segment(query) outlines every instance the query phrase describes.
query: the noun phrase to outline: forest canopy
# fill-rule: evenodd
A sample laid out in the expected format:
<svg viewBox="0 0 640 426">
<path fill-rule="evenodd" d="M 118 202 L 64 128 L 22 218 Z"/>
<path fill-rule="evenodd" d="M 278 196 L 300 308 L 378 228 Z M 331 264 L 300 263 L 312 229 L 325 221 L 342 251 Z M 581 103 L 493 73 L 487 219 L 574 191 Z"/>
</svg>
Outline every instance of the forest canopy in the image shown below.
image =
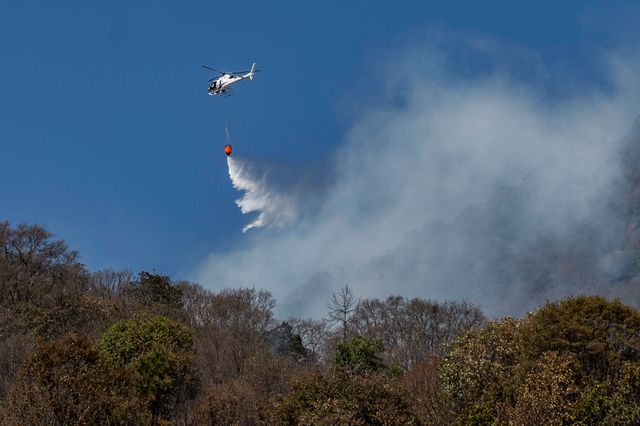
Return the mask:
<svg viewBox="0 0 640 426">
<path fill-rule="evenodd" d="M 275 318 L 276 299 L 266 290 L 254 288 L 229 288 L 218 292 L 153 272 L 89 271 L 80 263 L 79 255 L 41 226 L 0 224 L 0 423 L 11 425 L 60 424 L 184 424 L 191 425 L 214 424 L 504 424 L 631 424 L 640 422 L 640 311 L 634 307 L 596 295 L 579 295 L 547 303 L 519 318 L 488 318 L 471 302 L 432 300 L 391 295 L 384 299 L 358 297 L 347 284 L 327 301 L 326 318 Z"/>
</svg>

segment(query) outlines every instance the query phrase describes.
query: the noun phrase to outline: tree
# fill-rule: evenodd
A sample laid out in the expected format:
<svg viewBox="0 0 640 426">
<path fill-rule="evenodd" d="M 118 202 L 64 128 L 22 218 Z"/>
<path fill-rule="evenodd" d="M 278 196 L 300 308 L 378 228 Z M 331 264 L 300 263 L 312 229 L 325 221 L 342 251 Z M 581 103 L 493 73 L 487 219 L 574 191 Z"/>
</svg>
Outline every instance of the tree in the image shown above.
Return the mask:
<svg viewBox="0 0 640 426">
<path fill-rule="evenodd" d="M 607 413 L 603 421 L 604 424 L 640 424 L 640 363 L 631 363 L 627 362 L 622 367 L 620 377 L 615 390 L 608 401 Z"/>
<path fill-rule="evenodd" d="M 262 424 L 258 402 L 259 396 L 254 388 L 243 379 L 237 378 L 230 381 L 211 385 L 204 390 L 194 409 L 188 424 L 196 426 L 203 425 L 249 425 Z"/>
<path fill-rule="evenodd" d="M 16 228 L 12 228 L 8 222 L 0 222 L 0 304 L 8 305 L 23 302 L 38 302 L 42 299 L 62 290 L 86 285 L 87 274 L 83 267 L 78 261 L 78 252 L 68 250 L 66 243 L 61 240 L 51 240 L 52 234 L 40 226 L 20 224 Z"/>
<path fill-rule="evenodd" d="M 94 348 L 88 339 L 75 336 L 70 336 L 44 345 L 31 357 L 20 371 L 15 386 L 8 395 L 4 409 L 0 415 L 0 424 L 63 424 L 86 425 L 104 424 L 121 425 L 145 425 L 150 421 L 150 413 L 146 410 L 145 403 L 133 390 L 131 379 L 127 372 L 109 362 Z"/>
<path fill-rule="evenodd" d="M 91 294 L 106 300 L 111 300 L 119 297 L 130 288 L 131 288 L 135 280 L 133 274 L 129 271 L 119 271 L 111 269 L 106 269 L 95 272 L 92 272 L 89 277 L 90 289 Z"/>
<path fill-rule="evenodd" d="M 384 356 L 387 361 L 398 363 L 406 369 L 433 355 L 441 355 L 456 336 L 471 328 L 479 328 L 484 322 L 484 316 L 479 309 L 467 303 L 450 302 L 442 303 L 416 298 L 410 300 L 397 295 L 393 295 L 384 300 L 374 299 L 366 299 L 358 302 L 350 322 L 353 332 L 371 338 L 381 339 L 386 350 Z"/>
<path fill-rule="evenodd" d="M 420 424 L 437 426 L 450 424 L 454 416 L 451 409 L 449 401 L 442 389 L 442 384 L 440 376 L 440 369 L 441 359 L 437 356 L 431 356 L 412 367 L 401 379 L 402 386 L 406 393 L 411 396 L 411 403 L 415 414 L 418 419 Z"/>
<path fill-rule="evenodd" d="M 284 397 L 280 403 L 276 404 L 272 412 L 272 423 L 280 425 L 336 425 L 340 424 L 359 425 L 410 425 L 418 423 L 410 404 L 409 397 L 394 380 L 385 375 L 360 375 L 348 376 L 313 373 L 298 377 L 294 382 L 292 391 Z"/>
<path fill-rule="evenodd" d="M 345 340 L 338 342 L 332 363 L 333 370 L 339 373 L 351 375 L 377 372 L 385 369 L 386 367 L 380 356 L 383 350 L 382 342 L 379 340 L 368 340 L 361 337 L 355 337 L 349 340 Z"/>
<path fill-rule="evenodd" d="M 342 339 L 346 341 L 348 334 L 348 321 L 355 307 L 355 301 L 353 293 L 349 287 L 346 284 L 345 287 L 341 289 L 339 295 L 333 293 L 328 304 L 329 312 L 329 317 L 332 322 L 341 324 L 342 332 Z"/>
<path fill-rule="evenodd" d="M 191 425 L 213 424 L 244 425 L 271 424 L 269 414 L 275 404 L 291 390 L 290 383 L 304 369 L 304 365 L 289 357 L 277 356 L 267 350 L 256 354 L 247 361 L 245 370 L 241 376 L 221 383 L 212 384 L 205 390 L 195 406 Z"/>
<path fill-rule="evenodd" d="M 541 357 L 526 375 L 524 382 L 516 391 L 517 396 L 513 405 L 503 404 L 500 416 L 500 423 L 519 425 L 536 424 L 543 425 L 561 425 L 570 424 L 576 420 L 574 416 L 574 405 L 579 396 L 580 390 L 575 382 L 574 373 L 576 360 L 572 354 L 562 356 L 556 352 L 546 352 Z"/>
<path fill-rule="evenodd" d="M 37 342 L 33 336 L 20 333 L 11 334 L 7 336 L 3 336 L 0 332 L 0 401 L 15 382 L 16 375 L 26 358 L 33 352 Z M 0 315 L 0 321 L 3 320 L 2 315 Z"/>
<path fill-rule="evenodd" d="M 276 302 L 268 291 L 252 289 L 227 289 L 208 298 L 206 307 L 201 305 L 190 302 L 194 309 L 190 315 L 193 319 L 198 318 L 202 320 L 201 325 L 196 327 L 198 350 L 200 361 L 199 369 L 203 372 L 207 384 L 221 382 L 241 375 L 246 361 L 256 353 L 265 349 L 268 345 L 266 337 L 270 329 L 274 327 L 273 308 Z"/>
<path fill-rule="evenodd" d="M 522 321 L 509 318 L 505 318 L 501 320 L 488 322 L 482 329 L 469 331 L 455 339 L 443 360 L 441 369 L 443 389 L 451 404 L 452 409 L 460 423 L 477 422 L 494 422 L 497 418 L 497 407 L 506 400 L 513 397 L 512 384 L 514 368 L 518 365 L 522 351 L 519 332 Z"/>
<path fill-rule="evenodd" d="M 330 323 L 325 319 L 318 320 L 310 319 L 305 319 L 289 318 L 288 323 L 292 325 L 293 333 L 301 337 L 302 345 L 308 350 L 310 359 L 322 365 L 328 364 L 334 347 L 329 344 L 330 338 Z"/>
<path fill-rule="evenodd" d="M 546 304 L 529 315 L 522 328 L 525 356 L 529 361 L 535 361 L 545 352 L 554 351 L 564 354 L 573 354 L 581 366 L 576 380 L 581 383 L 592 381 L 611 381 L 615 379 L 623 363 L 629 361 L 635 362 L 640 361 L 640 312 L 616 300 L 609 301 L 600 296 L 576 296 L 561 301 Z"/>
<path fill-rule="evenodd" d="M 192 328 L 200 328 L 212 324 L 215 313 L 212 309 L 215 296 L 213 292 L 205 289 L 198 284 L 182 281 L 177 284 L 182 294 L 182 309 L 186 314 L 188 322 Z"/>
<path fill-rule="evenodd" d="M 52 234 L 40 226 L 21 224 L 13 228 L 6 222 L 1 222 L 0 227 L 0 306 L 8 310 L 13 318 L 20 322 L 23 333 L 32 333 L 50 340 L 70 332 L 91 333 L 90 328 L 103 322 L 103 312 L 96 300 L 89 297 L 89 274 L 78 260 L 78 253 L 69 249 L 63 240 L 53 240 Z"/>
<path fill-rule="evenodd" d="M 94 336 L 100 333 L 111 322 L 112 308 L 102 300 L 82 292 L 68 292 L 51 297 L 50 303 L 42 306 L 32 303 L 19 303 L 10 308 L 14 316 L 22 325 L 24 332 L 36 335 L 47 340 L 53 340 L 69 333 Z"/>
<path fill-rule="evenodd" d="M 162 305 L 171 308 L 178 309 L 182 307 L 182 290 L 177 286 L 173 285 L 170 278 L 166 276 L 143 271 L 139 273 L 138 279 L 131 284 L 127 292 L 132 298 L 143 305 L 151 306 L 156 305 Z"/>
<path fill-rule="evenodd" d="M 265 338 L 267 344 L 271 350 L 273 352 L 277 355 L 284 356 L 288 356 L 300 361 L 305 361 L 309 359 L 309 352 L 303 345 L 301 337 L 293 332 L 292 326 L 288 323 L 283 321 L 279 326 L 273 328 L 266 333 Z"/>
<path fill-rule="evenodd" d="M 148 402 L 153 419 L 156 423 L 159 418 L 169 418 L 178 414 L 182 404 L 195 396 L 197 385 L 195 370 L 195 353 L 193 347 L 193 336 L 191 331 L 183 325 L 166 317 L 151 315 L 137 315 L 129 320 L 118 322 L 107 329 L 96 343 L 96 348 L 115 364 L 130 370 L 133 374 L 135 384 L 140 396 Z"/>
<path fill-rule="evenodd" d="M 457 421 L 462 423 L 489 422 L 520 424 L 565 424 L 569 423 L 594 424 L 610 419 L 634 419 L 637 414 L 634 393 L 635 380 L 632 366 L 640 361 L 640 312 L 617 301 L 610 301 L 598 296 L 577 296 L 558 302 L 548 303 L 521 320 L 506 319 L 490 322 L 482 329 L 469 332 L 455 340 L 444 359 L 442 367 L 443 388 L 451 403 Z"/>
<path fill-rule="evenodd" d="M 212 319 L 214 324 L 220 328 L 233 329 L 244 329 L 253 331 L 263 335 L 273 326 L 273 309 L 275 305 L 275 300 L 269 291 L 262 290 L 257 290 L 254 288 L 241 288 L 239 289 L 226 289 L 215 295 L 212 301 L 211 310 L 215 314 Z"/>
<path fill-rule="evenodd" d="M 397 378 L 401 372 L 392 366 L 388 366 L 381 360 L 382 345 L 379 340 L 368 340 L 361 337 L 356 337 L 338 342 L 332 365 L 332 371 L 325 375 L 317 372 L 301 375 L 293 381 L 292 390 L 284 396 L 273 412 L 273 421 L 278 424 L 332 425 L 337 424 L 360 424 L 364 425 L 389 424 L 413 424 L 417 422 L 402 384 Z"/>
</svg>

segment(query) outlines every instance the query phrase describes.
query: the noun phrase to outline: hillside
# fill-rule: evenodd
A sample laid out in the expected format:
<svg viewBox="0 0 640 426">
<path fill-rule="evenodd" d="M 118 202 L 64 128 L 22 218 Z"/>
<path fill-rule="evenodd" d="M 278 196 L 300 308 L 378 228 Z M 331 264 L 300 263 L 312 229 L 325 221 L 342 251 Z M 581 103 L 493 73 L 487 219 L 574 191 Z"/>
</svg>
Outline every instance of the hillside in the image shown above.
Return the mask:
<svg viewBox="0 0 640 426">
<path fill-rule="evenodd" d="M 434 424 L 499 422 L 512 424 L 629 423 L 640 422 L 640 402 L 637 398 L 640 380 L 640 313 L 636 308 L 598 296 L 579 296 L 547 303 L 523 317 L 487 320 L 478 308 L 463 302 L 441 302 L 391 295 L 385 299 L 358 299 L 347 285 L 328 301 L 326 319 L 274 318 L 275 299 L 265 290 L 241 288 L 212 292 L 198 285 L 149 272 L 89 271 L 79 262 L 79 255 L 40 226 L 0 224 L 0 373 L 0 419 L 2 424 Z M 632 232 L 615 249 L 631 256 L 638 244 Z M 559 263 L 545 272 L 546 258 L 529 264 L 531 273 L 546 277 Z M 609 284 L 632 291 L 636 270 L 629 268 L 627 281 Z"/>
</svg>

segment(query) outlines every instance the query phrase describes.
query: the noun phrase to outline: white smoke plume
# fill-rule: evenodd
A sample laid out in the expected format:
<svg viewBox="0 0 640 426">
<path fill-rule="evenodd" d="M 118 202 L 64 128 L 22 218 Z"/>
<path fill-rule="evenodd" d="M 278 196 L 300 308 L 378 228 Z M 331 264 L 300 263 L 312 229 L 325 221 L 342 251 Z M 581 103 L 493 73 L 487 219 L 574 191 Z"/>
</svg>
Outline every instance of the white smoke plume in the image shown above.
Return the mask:
<svg viewBox="0 0 640 426">
<path fill-rule="evenodd" d="M 278 301 L 280 314 L 324 316 L 330 294 L 347 284 L 361 297 L 385 297 L 391 294 L 440 300 L 466 300 L 480 306 L 488 315 L 521 314 L 547 300 L 572 294 L 610 291 L 597 271 L 605 260 L 595 253 L 610 244 L 613 223 L 606 206 L 621 174 L 619 150 L 640 109 L 640 67 L 619 61 L 608 61 L 603 85 L 567 90 L 560 96 L 545 96 L 546 75 L 535 82 L 509 72 L 510 64 L 498 63 L 490 71 L 476 74 L 461 72 L 449 64 L 448 49 L 420 48 L 387 60 L 394 68 L 382 70 L 390 85 L 378 84 L 376 106 L 363 107 L 332 163 L 333 184 L 316 194 L 316 208 L 309 214 L 262 181 L 247 177 L 241 167 L 230 160 L 229 168 L 234 187 L 248 192 L 238 203 L 243 212 L 260 211 L 259 217 L 245 228 L 290 224 L 275 232 L 253 236 L 232 252 L 211 254 L 192 278 L 211 288 L 253 286 L 270 290 Z M 485 50 L 486 43 L 466 43 L 465 48 L 490 61 L 516 60 L 516 69 L 547 72 L 533 54 L 516 55 L 493 44 Z"/>
<path fill-rule="evenodd" d="M 273 226 L 281 227 L 293 223 L 297 217 L 297 209 L 293 200 L 269 186 L 264 176 L 260 179 L 256 178 L 246 166 L 240 161 L 228 156 L 227 161 L 230 178 L 234 188 L 239 191 L 244 191 L 244 195 L 235 201 L 243 214 L 258 212 L 258 216 L 251 222 L 242 228 L 242 232 L 244 233 L 253 228 L 259 228 Z"/>
</svg>

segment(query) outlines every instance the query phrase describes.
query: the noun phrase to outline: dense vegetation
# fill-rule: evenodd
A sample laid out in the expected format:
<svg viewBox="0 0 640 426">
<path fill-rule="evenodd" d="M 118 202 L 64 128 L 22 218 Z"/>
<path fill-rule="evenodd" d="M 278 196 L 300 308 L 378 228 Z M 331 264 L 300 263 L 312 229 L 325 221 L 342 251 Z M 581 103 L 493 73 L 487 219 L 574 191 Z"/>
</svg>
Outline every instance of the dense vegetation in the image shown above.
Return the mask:
<svg viewBox="0 0 640 426">
<path fill-rule="evenodd" d="M 385 299 L 357 299 L 347 286 L 328 301 L 327 319 L 274 319 L 275 299 L 266 291 L 249 288 L 213 292 L 191 283 L 148 272 L 133 274 L 115 271 L 89 272 L 79 261 L 78 255 L 40 226 L 16 225 L 0 222 L 0 424 L 14 425 L 97 424 L 297 424 L 320 425 L 351 424 L 640 424 L 640 311 L 617 300 L 583 295 L 545 304 L 522 318 L 486 319 L 479 309 L 468 303 L 441 303 L 392 295 Z"/>
</svg>

